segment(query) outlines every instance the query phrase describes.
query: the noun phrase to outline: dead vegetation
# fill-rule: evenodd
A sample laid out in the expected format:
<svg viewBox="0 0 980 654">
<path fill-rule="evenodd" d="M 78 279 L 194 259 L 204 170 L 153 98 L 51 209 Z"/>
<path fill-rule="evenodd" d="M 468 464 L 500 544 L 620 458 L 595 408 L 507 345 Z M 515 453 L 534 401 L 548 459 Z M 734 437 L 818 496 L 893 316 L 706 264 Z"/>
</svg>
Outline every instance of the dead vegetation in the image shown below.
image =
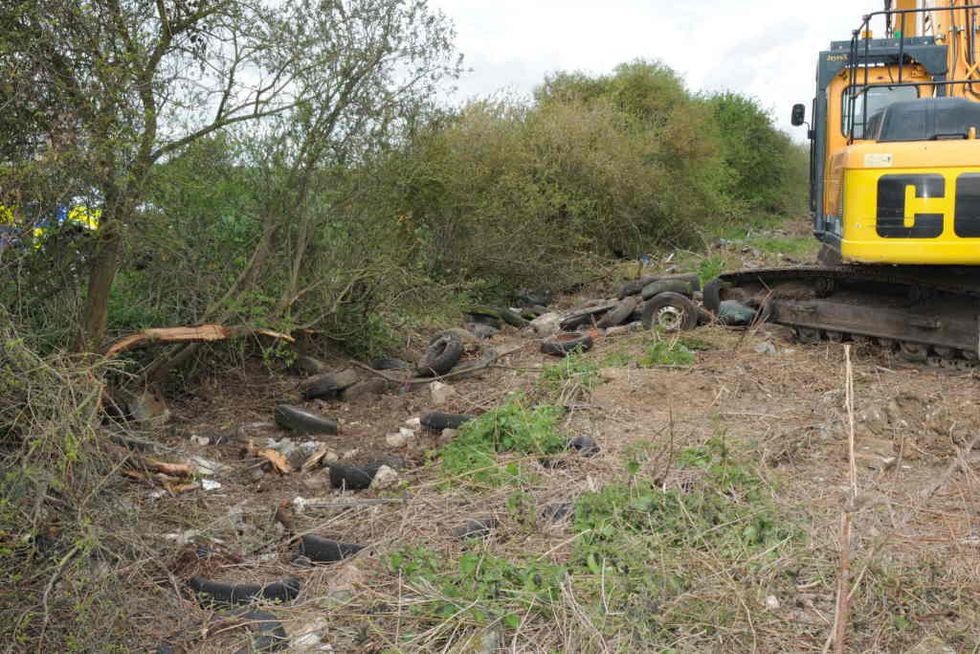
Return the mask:
<svg viewBox="0 0 980 654">
<path fill-rule="evenodd" d="M 20 352 L 27 385 L 11 386 L 16 405 L 35 408 L 11 421 L 20 434 L 46 434 L 7 461 L 29 472 L 6 478 L 23 485 L 22 502 L 5 503 L 6 586 L 24 589 L 21 602 L 4 602 L 9 643 L 53 644 L 66 651 L 150 649 L 165 641 L 191 652 L 237 651 L 250 637 L 236 621 L 196 603 L 185 584 L 194 573 L 234 581 L 266 582 L 293 574 L 303 581 L 297 601 L 269 607 L 300 651 L 397 652 L 824 651 L 834 630 L 841 511 L 851 517 L 845 651 L 973 651 L 980 647 L 976 436 L 979 381 L 975 374 L 915 367 L 857 348 L 853 361 L 855 494 L 850 476 L 845 364 L 842 345 L 801 346 L 788 342 L 778 329 L 739 333 L 711 327 L 674 339 L 641 332 L 600 340 L 592 351 L 556 362 L 520 345 L 517 334 L 501 334 L 491 345 L 503 355 L 476 375 L 450 381 L 454 392 L 444 410 L 490 416 L 448 445 L 440 435 L 422 433 L 402 447 L 391 448 L 384 437 L 433 407 L 429 390 L 419 384 L 349 403 L 313 400 L 305 406 L 340 420 L 341 434 L 322 438 L 339 457 L 355 461 L 395 454 L 409 465 L 386 491 L 332 492 L 323 469 L 277 475 L 239 453 L 250 441 L 258 448 L 281 435 L 270 418 L 277 403 L 296 397 L 297 382 L 257 364 L 208 376 L 172 403 L 173 421 L 121 437 L 162 443 L 124 459 L 110 444 L 114 429 L 94 420 L 99 391 L 97 372 L 68 372 L 17 350 L 11 334 L 5 352 Z M 220 488 L 179 493 L 126 481 L 119 471 L 132 460 L 186 461 L 195 455 L 216 463 Z M 309 569 L 295 567 L 295 534 L 313 533 L 368 547 L 352 559 Z M 36 457 L 69 462 L 60 472 L 72 483 L 29 475 Z M 590 436 L 602 450 L 589 458 L 557 447 L 570 436 Z M 494 442 L 480 455 L 486 466 L 456 469 L 446 461 Z M 107 444 L 79 459 L 64 455 L 79 437 Z M 454 528 L 491 517 L 491 527 L 476 538 L 458 538 Z"/>
</svg>

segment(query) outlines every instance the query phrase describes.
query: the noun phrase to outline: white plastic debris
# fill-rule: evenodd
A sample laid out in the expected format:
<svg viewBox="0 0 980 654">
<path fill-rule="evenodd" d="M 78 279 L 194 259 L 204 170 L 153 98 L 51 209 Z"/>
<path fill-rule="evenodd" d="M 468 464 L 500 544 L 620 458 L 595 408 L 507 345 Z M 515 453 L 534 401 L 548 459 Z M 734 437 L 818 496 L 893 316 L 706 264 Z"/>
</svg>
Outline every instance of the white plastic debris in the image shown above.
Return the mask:
<svg viewBox="0 0 980 654">
<path fill-rule="evenodd" d="M 433 405 L 437 407 L 446 406 L 457 394 L 454 388 L 450 385 L 435 381 L 430 386 L 430 391 Z"/>
<path fill-rule="evenodd" d="M 371 484 L 372 489 L 380 490 L 388 488 L 394 485 L 398 482 L 399 475 L 395 470 L 387 466 L 382 465 L 375 474 Z"/>
<path fill-rule="evenodd" d="M 215 480 L 205 478 L 201 480 L 201 488 L 205 491 L 213 491 L 221 488 L 222 484 Z"/>
</svg>

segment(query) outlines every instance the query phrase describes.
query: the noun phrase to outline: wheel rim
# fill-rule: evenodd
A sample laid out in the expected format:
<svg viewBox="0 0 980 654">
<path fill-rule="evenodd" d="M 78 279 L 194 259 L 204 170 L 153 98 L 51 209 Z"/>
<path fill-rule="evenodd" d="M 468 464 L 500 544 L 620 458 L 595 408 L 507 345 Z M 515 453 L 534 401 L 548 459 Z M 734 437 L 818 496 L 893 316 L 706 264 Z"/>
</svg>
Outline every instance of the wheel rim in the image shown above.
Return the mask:
<svg viewBox="0 0 980 654">
<path fill-rule="evenodd" d="M 665 306 L 658 310 L 656 316 L 655 325 L 667 332 L 678 331 L 683 323 L 684 319 L 684 312 L 676 307 L 670 306 Z"/>
</svg>

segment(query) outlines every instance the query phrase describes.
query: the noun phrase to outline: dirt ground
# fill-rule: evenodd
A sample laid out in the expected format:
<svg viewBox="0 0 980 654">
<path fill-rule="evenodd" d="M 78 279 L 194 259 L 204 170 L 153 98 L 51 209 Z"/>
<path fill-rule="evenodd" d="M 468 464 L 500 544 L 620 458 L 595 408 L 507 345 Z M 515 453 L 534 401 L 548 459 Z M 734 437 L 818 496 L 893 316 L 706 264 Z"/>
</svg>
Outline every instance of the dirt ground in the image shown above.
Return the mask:
<svg viewBox="0 0 980 654">
<path fill-rule="evenodd" d="M 170 582 L 132 600 L 147 647 L 167 637 L 188 652 L 238 651 L 247 637 L 189 599 L 183 583 L 194 572 L 237 581 L 265 581 L 292 574 L 303 582 L 296 602 L 271 608 L 294 640 L 294 651 L 374 652 L 387 651 L 468 651 L 463 633 L 400 644 L 391 624 L 399 597 L 413 592 L 384 565 L 384 555 L 404 547 L 425 546 L 452 558 L 462 547 L 449 531 L 467 518 L 494 514 L 501 524 L 482 546 L 505 557 L 533 553 L 561 562 L 575 537 L 571 523 L 542 525 L 530 531 L 509 521 L 507 489 L 485 492 L 439 487 L 439 468 L 430 461 L 438 436 L 421 436 L 413 445 L 391 449 L 384 438 L 434 406 L 425 386 L 351 402 L 298 401 L 297 378 L 269 373 L 257 364 L 209 379 L 174 403 L 167 443 L 228 466 L 215 476 L 222 488 L 170 496 L 135 486 L 130 498 L 152 521 L 152 537 L 173 543 Z M 562 469 L 540 469 L 540 481 L 529 489 L 538 505 L 573 500 L 623 476 L 624 451 L 641 442 L 657 453 L 638 475 L 656 475 L 666 453 L 720 436 L 764 469 L 776 502 L 809 532 L 792 580 L 776 579 L 763 597 L 754 584 L 734 584 L 746 619 L 736 620 L 711 651 L 820 652 L 833 621 L 839 520 L 849 489 L 843 345 L 800 346 L 775 329 L 743 333 L 703 327 L 695 364 L 688 367 L 600 367 L 600 384 L 571 401 L 562 427 L 570 434 L 590 434 L 603 448 L 597 457 L 572 459 Z M 853 352 L 856 448 L 861 507 L 853 515 L 851 651 L 971 651 L 980 649 L 980 484 L 977 454 L 960 454 L 980 429 L 978 374 L 918 367 L 858 349 Z M 255 469 L 255 460 L 239 456 L 244 442 L 286 437 L 270 420 L 275 405 L 286 400 L 340 420 L 340 435 L 319 438 L 343 459 L 371 460 L 381 454 L 402 456 L 407 463 L 394 490 L 345 492 L 329 490 L 325 469 L 280 475 Z M 477 378 L 452 382 L 455 398 L 440 410 L 480 414 L 518 390 L 533 396 L 541 370 L 555 361 L 536 351 L 537 342 L 513 332 L 495 337 L 488 345 L 504 350 L 523 347 Z M 295 548 L 273 517 L 281 502 L 293 506 L 296 497 L 355 501 L 383 497 L 392 502 L 296 512 L 292 528 L 370 546 L 353 560 L 308 570 L 290 564 Z M 661 646 L 622 643 L 608 633 L 577 642 L 573 631 L 556 622 L 550 634 L 540 624 L 497 645 L 502 652 L 661 651 Z M 601 340 L 587 358 L 599 362 L 608 354 L 625 352 L 650 336 L 637 334 Z M 204 560 L 187 554 L 206 541 L 217 554 Z M 704 641 L 693 650 L 678 641 L 673 651 L 704 651 Z M 959 456 L 966 471 L 946 474 Z M 193 444 L 191 437 L 209 436 L 209 445 Z"/>
</svg>

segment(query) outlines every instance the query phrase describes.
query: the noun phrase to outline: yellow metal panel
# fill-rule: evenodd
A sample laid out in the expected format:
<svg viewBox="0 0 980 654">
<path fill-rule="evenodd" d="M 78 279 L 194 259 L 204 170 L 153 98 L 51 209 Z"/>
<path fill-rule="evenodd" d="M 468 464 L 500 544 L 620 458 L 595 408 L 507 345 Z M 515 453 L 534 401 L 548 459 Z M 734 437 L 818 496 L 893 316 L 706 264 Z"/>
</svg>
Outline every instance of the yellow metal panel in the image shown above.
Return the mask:
<svg viewBox="0 0 980 654">
<path fill-rule="evenodd" d="M 980 174 L 980 167 L 975 163 L 968 167 L 931 168 L 927 167 L 850 169 L 845 172 L 843 231 L 841 254 L 845 261 L 871 263 L 942 265 L 980 265 L 980 238 L 960 238 L 954 233 L 955 193 L 957 178 L 964 173 Z M 894 174 L 911 175 L 941 175 L 945 181 L 944 197 L 916 198 L 913 186 L 906 187 L 905 226 L 911 227 L 915 213 L 938 213 L 943 215 L 943 230 L 939 236 L 932 238 L 887 238 L 879 235 L 877 229 L 878 199 L 878 183 L 881 176 Z"/>
<path fill-rule="evenodd" d="M 895 31 L 901 31 L 905 37 L 913 37 L 919 35 L 918 22 L 918 16 L 915 14 L 910 14 L 904 15 L 898 14 L 893 17 L 893 27 Z M 893 9 L 898 10 L 917 9 L 919 4 L 919 0 L 895 0 Z"/>
</svg>

